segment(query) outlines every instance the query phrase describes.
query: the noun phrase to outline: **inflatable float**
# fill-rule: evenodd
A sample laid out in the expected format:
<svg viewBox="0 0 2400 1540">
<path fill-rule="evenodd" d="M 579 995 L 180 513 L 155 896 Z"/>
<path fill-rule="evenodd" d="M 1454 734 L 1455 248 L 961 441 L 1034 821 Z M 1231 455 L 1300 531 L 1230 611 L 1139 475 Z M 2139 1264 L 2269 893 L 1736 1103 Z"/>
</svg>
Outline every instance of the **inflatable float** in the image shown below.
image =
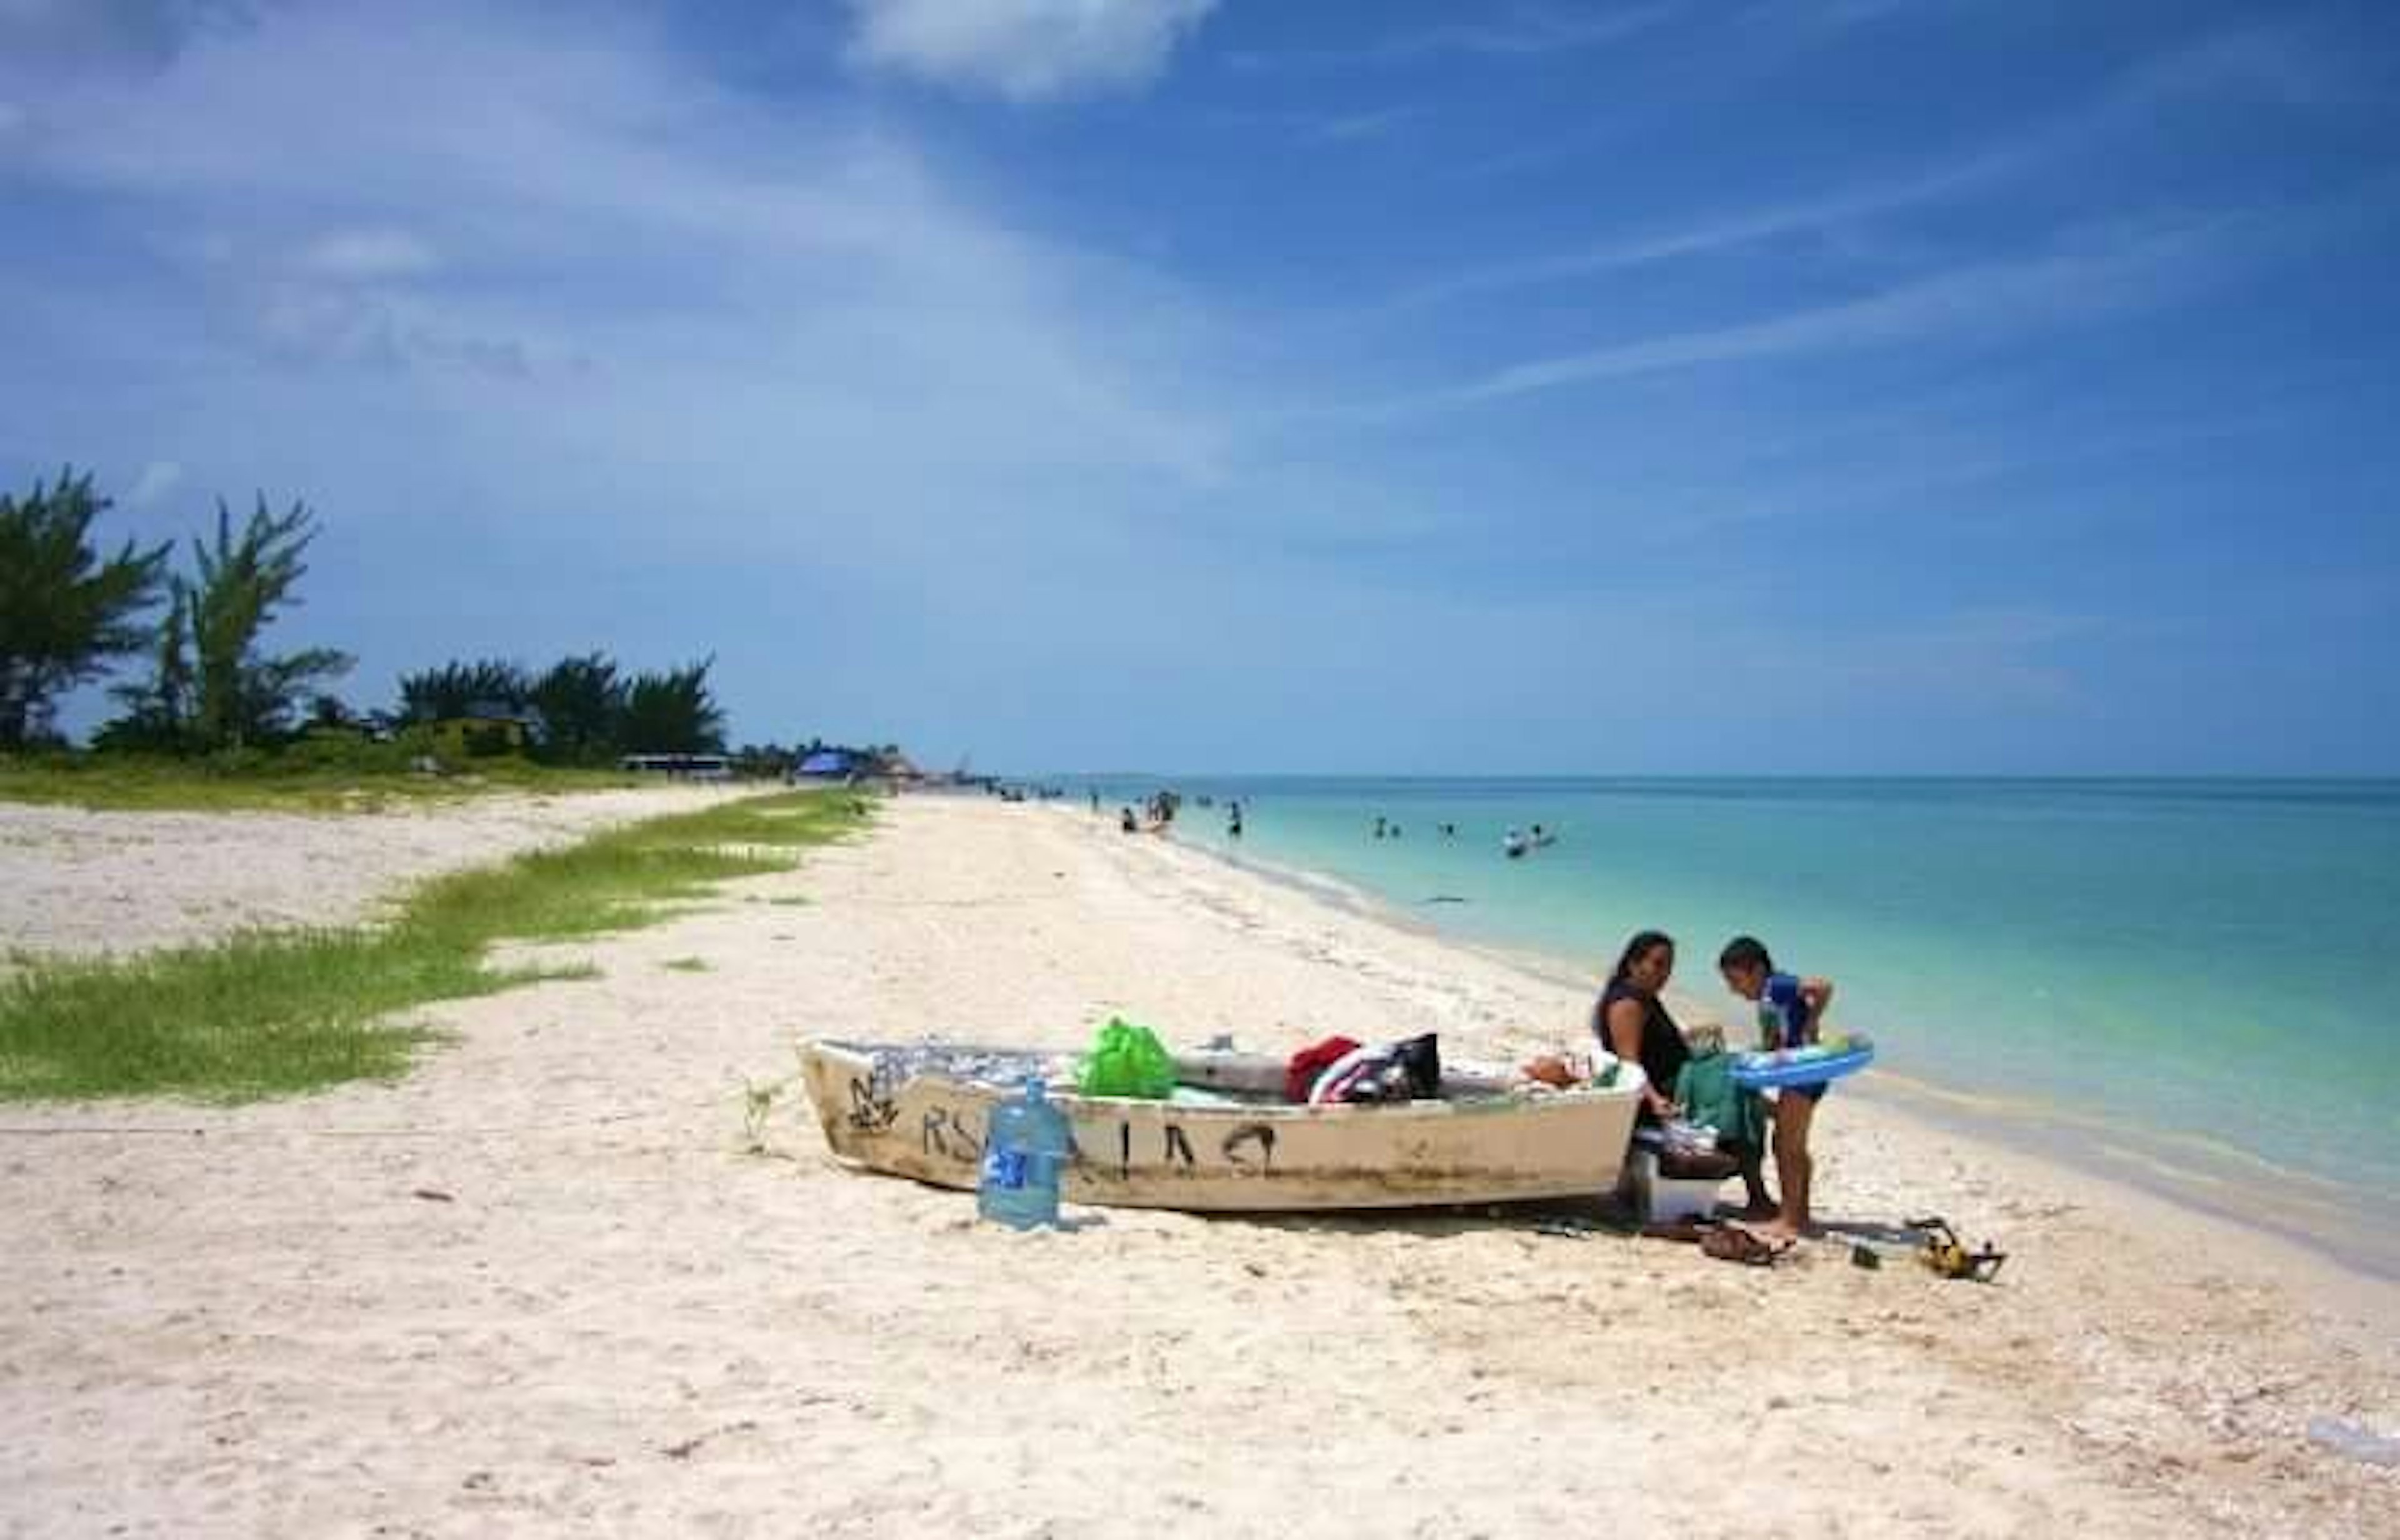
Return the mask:
<svg viewBox="0 0 2400 1540">
<path fill-rule="evenodd" d="M 1875 1056 L 1873 1043 L 1866 1038 L 1853 1035 L 1795 1049 L 1739 1054 L 1729 1078 L 1744 1089 L 1760 1090 L 1820 1085 L 1848 1076 L 1868 1066 Z"/>
</svg>

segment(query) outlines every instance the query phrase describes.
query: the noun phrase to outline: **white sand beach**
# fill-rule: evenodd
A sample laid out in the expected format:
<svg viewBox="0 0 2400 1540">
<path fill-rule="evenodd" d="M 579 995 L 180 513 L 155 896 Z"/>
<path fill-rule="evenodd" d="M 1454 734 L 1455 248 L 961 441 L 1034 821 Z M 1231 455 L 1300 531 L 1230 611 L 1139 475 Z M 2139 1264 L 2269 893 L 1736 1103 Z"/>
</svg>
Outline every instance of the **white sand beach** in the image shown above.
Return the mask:
<svg viewBox="0 0 2400 1540">
<path fill-rule="evenodd" d="M 376 905 L 416 879 L 573 840 L 603 827 L 705 805 L 735 794 L 723 786 L 664 785 L 566 796 L 495 795 L 452 803 L 404 805 L 373 814 L 124 812 L 0 802 L 0 969 L 14 952 L 86 955 L 210 941 L 244 928 L 338 925 L 373 918 Z"/>
<path fill-rule="evenodd" d="M 1017 1235 L 976 1224 L 971 1197 L 836 1167 L 804 1104 L 778 1105 L 764 1155 L 742 1150 L 742 1085 L 787 1077 L 802 1034 L 1080 1044 L 1112 1012 L 1189 1043 L 1220 1033 L 1279 1050 L 1335 1030 L 1368 1039 L 1439 1030 L 1447 1052 L 1494 1056 L 1582 1041 L 1589 996 L 1554 979 L 1057 810 L 925 797 L 891 803 L 874 832 L 664 926 L 570 949 L 603 972 L 430 1012 L 458 1037 L 403 1082 L 228 1111 L 149 1102 L 0 1110 L 0 1533 L 10 1535 L 1116 1534 L 2400 1535 L 2400 1473 L 2335 1456 L 2304 1436 L 2317 1415 L 2400 1430 L 2400 1291 L 2275 1239 L 1916 1121 L 1865 1090 L 1826 1103 L 1819 1206 L 1836 1221 L 1939 1211 L 2012 1253 L 1989 1288 L 1850 1265 L 1844 1245 L 1814 1242 L 1774 1271 L 1733 1268 L 1670 1242 L 1546 1235 L 1516 1213 L 1261 1221 L 1084 1209 L 1070 1232 Z M 162 914 L 331 918 L 429 868 L 408 850 L 505 839 L 457 808 L 410 815 L 330 862 L 287 852 L 324 822 L 242 820 L 216 862 L 157 859 L 188 883 Z M 40 898 L 8 915 L 7 945 L 89 950 L 211 933 L 124 911 L 78 846 L 40 844 L 9 809 L 8 891 Z"/>
</svg>

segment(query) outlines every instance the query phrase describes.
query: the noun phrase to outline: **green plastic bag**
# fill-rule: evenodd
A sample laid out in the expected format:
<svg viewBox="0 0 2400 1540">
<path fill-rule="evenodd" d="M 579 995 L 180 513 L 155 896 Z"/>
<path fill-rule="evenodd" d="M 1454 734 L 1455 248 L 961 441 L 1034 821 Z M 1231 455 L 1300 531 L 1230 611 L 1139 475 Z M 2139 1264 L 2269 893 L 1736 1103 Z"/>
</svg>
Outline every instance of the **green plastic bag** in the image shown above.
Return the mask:
<svg viewBox="0 0 2400 1540">
<path fill-rule="evenodd" d="M 1150 1029 L 1113 1017 L 1100 1030 L 1090 1052 L 1079 1061 L 1077 1086 L 1082 1095 L 1161 1099 L 1169 1097 L 1177 1082 L 1171 1056 Z"/>
</svg>

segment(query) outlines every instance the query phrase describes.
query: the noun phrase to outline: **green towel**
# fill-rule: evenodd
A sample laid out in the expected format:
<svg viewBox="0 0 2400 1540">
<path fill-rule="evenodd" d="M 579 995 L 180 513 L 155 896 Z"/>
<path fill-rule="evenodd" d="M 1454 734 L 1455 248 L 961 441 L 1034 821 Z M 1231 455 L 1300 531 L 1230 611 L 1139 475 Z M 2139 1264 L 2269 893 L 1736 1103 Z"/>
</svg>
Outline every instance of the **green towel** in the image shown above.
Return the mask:
<svg viewBox="0 0 2400 1540">
<path fill-rule="evenodd" d="M 1735 1084 L 1731 1077 L 1735 1056 L 1721 1050 L 1695 1055 L 1678 1073 L 1673 1094 L 1683 1107 L 1685 1122 L 1716 1127 L 1723 1143 L 1745 1145 L 1752 1151 L 1765 1148 L 1765 1118 L 1760 1097 Z"/>
</svg>

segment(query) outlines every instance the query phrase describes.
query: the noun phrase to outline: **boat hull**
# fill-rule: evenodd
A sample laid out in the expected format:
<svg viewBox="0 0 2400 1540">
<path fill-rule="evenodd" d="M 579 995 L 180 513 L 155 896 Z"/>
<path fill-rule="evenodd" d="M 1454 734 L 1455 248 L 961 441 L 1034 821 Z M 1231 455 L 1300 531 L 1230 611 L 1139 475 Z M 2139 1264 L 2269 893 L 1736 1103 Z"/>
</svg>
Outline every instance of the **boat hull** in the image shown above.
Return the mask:
<svg viewBox="0 0 2400 1540">
<path fill-rule="evenodd" d="M 1235 1212 L 1360 1209 L 1593 1196 L 1614 1190 L 1623 1166 L 1640 1097 L 1635 1087 L 1528 1096 L 1498 1095 L 1376 1107 L 1252 1104 L 1225 1107 L 1059 1094 L 1053 1097 L 1074 1128 L 1075 1155 L 1063 1185 L 1068 1200 L 1090 1205 Z M 869 1046 L 814 1042 L 800 1050 L 806 1086 L 835 1155 L 858 1166 L 946 1187 L 972 1189 L 976 1183 L 989 1113 L 1010 1092 L 977 1081 L 925 1070 L 893 1083 L 878 1075 L 875 1051 Z"/>
</svg>

